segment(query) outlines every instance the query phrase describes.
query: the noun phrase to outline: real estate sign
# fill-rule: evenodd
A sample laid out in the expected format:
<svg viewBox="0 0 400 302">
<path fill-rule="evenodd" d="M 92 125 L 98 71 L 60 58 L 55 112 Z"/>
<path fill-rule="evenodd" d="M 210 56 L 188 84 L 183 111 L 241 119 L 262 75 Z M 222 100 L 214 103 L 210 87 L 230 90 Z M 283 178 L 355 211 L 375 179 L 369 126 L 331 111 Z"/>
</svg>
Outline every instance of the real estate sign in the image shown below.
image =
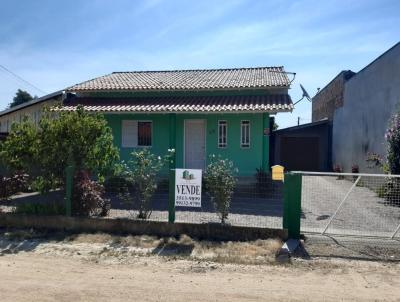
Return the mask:
<svg viewBox="0 0 400 302">
<path fill-rule="evenodd" d="M 201 199 L 202 169 L 175 169 L 175 206 L 196 207 L 201 207 Z"/>
</svg>

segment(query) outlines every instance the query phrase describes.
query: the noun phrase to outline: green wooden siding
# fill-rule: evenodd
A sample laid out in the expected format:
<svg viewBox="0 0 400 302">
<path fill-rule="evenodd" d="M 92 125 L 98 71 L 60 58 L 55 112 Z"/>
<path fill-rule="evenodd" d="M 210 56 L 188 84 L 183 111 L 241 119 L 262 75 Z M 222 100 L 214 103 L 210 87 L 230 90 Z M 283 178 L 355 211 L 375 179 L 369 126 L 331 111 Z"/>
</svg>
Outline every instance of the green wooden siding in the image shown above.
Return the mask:
<svg viewBox="0 0 400 302">
<path fill-rule="evenodd" d="M 218 154 L 233 161 L 235 165 L 239 170 L 239 175 L 252 175 L 256 173 L 256 168 L 265 167 L 269 168 L 269 141 L 268 136 L 264 136 L 263 131 L 265 125 L 269 125 L 269 115 L 264 113 L 245 113 L 241 114 L 176 114 L 176 168 L 184 167 L 184 119 L 204 119 L 206 122 L 206 162 L 211 154 Z M 168 114 L 107 114 L 106 117 L 113 131 L 115 144 L 120 148 L 121 159 L 125 161 L 129 160 L 129 155 L 135 148 L 121 148 L 122 120 L 132 119 L 135 120 L 149 120 L 153 121 L 152 145 L 151 149 L 155 154 L 160 155 L 165 154 L 170 145 L 169 124 L 170 120 Z M 240 143 L 240 125 L 242 120 L 249 120 L 251 125 L 250 134 L 250 148 L 241 148 Z M 218 148 L 218 120 L 226 120 L 228 125 L 227 148 Z"/>
</svg>

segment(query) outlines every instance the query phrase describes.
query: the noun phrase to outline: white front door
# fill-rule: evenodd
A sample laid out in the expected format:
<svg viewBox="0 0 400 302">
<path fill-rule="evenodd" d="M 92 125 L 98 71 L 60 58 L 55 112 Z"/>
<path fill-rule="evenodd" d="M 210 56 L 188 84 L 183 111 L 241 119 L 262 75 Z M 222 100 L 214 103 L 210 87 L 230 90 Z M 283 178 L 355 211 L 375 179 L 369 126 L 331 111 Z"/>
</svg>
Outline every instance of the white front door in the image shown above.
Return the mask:
<svg viewBox="0 0 400 302">
<path fill-rule="evenodd" d="M 185 148 L 184 158 L 185 164 L 185 168 L 194 169 L 205 169 L 205 120 L 198 120 L 190 119 L 185 121 L 185 144 L 184 142 Z"/>
</svg>

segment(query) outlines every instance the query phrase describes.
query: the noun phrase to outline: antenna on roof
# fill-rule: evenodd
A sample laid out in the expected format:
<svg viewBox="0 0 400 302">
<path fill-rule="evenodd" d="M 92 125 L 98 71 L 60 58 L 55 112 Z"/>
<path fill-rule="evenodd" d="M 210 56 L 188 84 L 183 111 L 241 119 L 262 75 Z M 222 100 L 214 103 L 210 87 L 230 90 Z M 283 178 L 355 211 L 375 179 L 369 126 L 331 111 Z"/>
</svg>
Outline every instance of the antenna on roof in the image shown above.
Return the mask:
<svg viewBox="0 0 400 302">
<path fill-rule="evenodd" d="M 312 102 L 312 100 L 308 93 L 302 85 L 300 83 L 300 87 L 303 93 L 302 96 L 303 97 L 292 105 L 295 105 L 305 98 L 310 102 Z"/>
</svg>

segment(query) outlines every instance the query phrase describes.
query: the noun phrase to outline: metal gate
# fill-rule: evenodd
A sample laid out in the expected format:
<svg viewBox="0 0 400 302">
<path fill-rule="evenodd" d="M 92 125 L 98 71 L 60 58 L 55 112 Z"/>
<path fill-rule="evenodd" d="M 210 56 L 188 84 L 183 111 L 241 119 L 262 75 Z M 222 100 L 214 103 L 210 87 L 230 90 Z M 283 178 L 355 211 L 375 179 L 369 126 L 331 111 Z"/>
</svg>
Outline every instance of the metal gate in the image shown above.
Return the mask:
<svg viewBox="0 0 400 302">
<path fill-rule="evenodd" d="M 364 236 L 369 237 L 400 238 L 400 175 L 363 174 L 341 173 L 303 172 L 294 172 L 302 175 L 301 227 L 302 233 L 314 233 L 338 235 Z"/>
</svg>

